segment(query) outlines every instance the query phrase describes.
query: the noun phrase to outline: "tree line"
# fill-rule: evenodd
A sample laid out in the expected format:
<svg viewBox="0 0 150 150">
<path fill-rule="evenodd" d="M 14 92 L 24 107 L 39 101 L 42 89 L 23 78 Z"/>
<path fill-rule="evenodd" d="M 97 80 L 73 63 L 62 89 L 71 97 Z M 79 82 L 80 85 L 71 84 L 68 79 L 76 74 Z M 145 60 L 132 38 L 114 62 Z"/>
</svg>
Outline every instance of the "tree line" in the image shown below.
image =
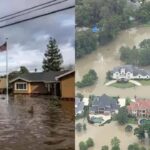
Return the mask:
<svg viewBox="0 0 150 150">
<path fill-rule="evenodd" d="M 110 149 L 108 145 L 104 145 L 99 149 L 102 150 L 121 150 L 120 145 L 121 142 L 120 139 L 119 139 L 116 137 L 115 137 L 111 139 L 111 147 Z M 85 142 L 81 141 L 79 144 L 79 146 L 80 150 L 88 150 L 88 148 L 90 148 L 94 146 L 94 142 L 92 138 L 87 138 L 89 139 Z M 128 145 L 128 149 L 126 150 L 146 150 L 146 148 L 142 146 L 139 146 L 139 144 L 135 143 L 133 144 Z"/>
<path fill-rule="evenodd" d="M 76 58 L 80 58 L 87 54 L 91 53 L 92 51 L 96 50 L 97 44 L 97 43 L 101 46 L 106 44 L 113 40 L 118 34 L 119 31 L 140 24 L 149 23 L 150 17 L 150 2 L 144 2 L 140 5 L 139 9 L 138 7 L 129 5 L 127 1 L 123 0 L 91 0 L 77 0 L 76 13 L 76 21 L 77 27 L 88 27 L 89 29 L 90 30 L 82 31 L 82 33 L 77 33 L 80 31 L 77 31 L 76 36 Z M 92 25 L 95 25 L 101 30 L 97 33 L 93 33 L 91 30 Z"/>
<path fill-rule="evenodd" d="M 142 41 L 139 45 L 139 47 L 134 46 L 133 48 L 127 47 L 121 47 L 120 50 L 120 60 L 121 60 L 127 64 L 130 64 L 138 66 L 145 66 L 150 65 L 150 39 L 146 39 Z"/>
</svg>

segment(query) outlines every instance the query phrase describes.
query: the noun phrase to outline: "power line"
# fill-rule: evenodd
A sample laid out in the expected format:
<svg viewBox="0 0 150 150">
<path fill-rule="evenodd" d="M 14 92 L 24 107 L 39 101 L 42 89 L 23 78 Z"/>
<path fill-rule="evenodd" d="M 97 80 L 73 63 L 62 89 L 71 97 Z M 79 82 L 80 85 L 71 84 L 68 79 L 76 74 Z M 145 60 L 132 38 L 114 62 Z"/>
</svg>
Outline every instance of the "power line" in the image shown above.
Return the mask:
<svg viewBox="0 0 150 150">
<path fill-rule="evenodd" d="M 48 1 L 48 2 L 37 5 L 23 10 L 19 11 L 15 13 L 11 14 L 1 17 L 0 18 L 1 19 L 2 19 L 15 15 L 19 13 L 21 13 L 25 11 L 27 11 L 31 9 L 35 9 L 34 8 L 42 6 L 53 2 L 57 0 L 51 0 L 53 1 Z"/>
<path fill-rule="evenodd" d="M 10 23 L 0 26 L 0 28 L 4 28 L 9 26 L 21 23 L 27 21 L 35 19 L 46 16 L 52 14 L 63 11 L 74 8 L 76 6 L 74 5 L 70 6 L 68 6 L 68 7 L 57 10 L 50 12 L 45 13 L 40 15 L 35 16 L 25 19 L 21 20 L 11 23 Z"/>
<path fill-rule="evenodd" d="M 55 0 L 51 1 L 48 3 L 48 2 L 46 3 L 49 4 L 49 5 L 44 6 L 40 8 L 34 9 L 33 8 L 33 7 L 28 9 L 23 10 L 19 12 L 9 15 L 8 16 L 10 17 L 6 17 L 6 20 L 5 17 L 0 18 L 1 19 L 0 22 L 2 22 L 10 20 L 14 18 L 16 18 L 30 13 L 33 12 L 44 9 L 45 8 L 47 8 L 51 6 L 55 6 L 53 5 L 64 3 L 65 1 L 69 1 L 67 0 L 63 0 L 59 2 L 56 1 L 58 0 Z M 43 4 L 35 6 L 34 5 L 34 8 L 42 6 Z M 51 3 L 53 2 L 57 2 L 56 3 L 50 4 L 49 3 Z M 19 13 L 24 12 L 26 13 L 21 14 Z M 45 2 L 44 5 L 46 4 Z M 29 10 L 31 11 L 28 11 Z M 27 11 L 29 12 L 26 12 Z"/>
</svg>

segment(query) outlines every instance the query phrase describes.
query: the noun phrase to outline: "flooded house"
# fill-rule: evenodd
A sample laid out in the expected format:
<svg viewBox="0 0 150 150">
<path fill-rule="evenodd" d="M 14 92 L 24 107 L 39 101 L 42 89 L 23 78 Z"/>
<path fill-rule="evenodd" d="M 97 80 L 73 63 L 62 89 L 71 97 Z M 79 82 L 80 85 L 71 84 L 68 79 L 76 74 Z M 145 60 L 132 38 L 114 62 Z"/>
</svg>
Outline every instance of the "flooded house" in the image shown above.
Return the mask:
<svg viewBox="0 0 150 150">
<path fill-rule="evenodd" d="M 0 78 L 0 94 L 3 94 L 5 92 L 6 88 L 6 78 Z"/>
<path fill-rule="evenodd" d="M 74 101 L 75 97 L 75 71 L 73 70 L 71 71 L 69 71 L 62 74 L 56 77 L 56 80 L 59 81 L 60 85 L 60 95 L 61 99 L 73 99 Z"/>
<path fill-rule="evenodd" d="M 71 71 L 50 71 L 48 72 L 39 72 L 29 73 L 23 74 L 16 78 L 10 81 L 10 83 L 13 89 L 13 94 L 39 94 L 43 95 L 46 94 L 50 95 L 57 96 L 61 97 L 62 96 L 64 91 L 60 91 L 62 90 L 61 85 L 61 81 L 56 78 L 59 77 L 65 73 L 69 72 Z"/>
<path fill-rule="evenodd" d="M 110 115 L 114 113 L 117 113 L 119 108 L 119 106 L 117 100 L 105 94 L 101 95 L 103 96 L 95 96 L 93 100 L 92 105 L 89 109 L 89 113 L 92 114 L 97 114 Z"/>
<path fill-rule="evenodd" d="M 145 118 L 150 118 L 150 100 L 143 100 L 139 99 L 141 100 L 135 100 L 137 101 L 132 103 L 127 107 L 128 109 L 129 114 L 133 115 L 139 118 L 142 118 L 140 117 Z"/>
<path fill-rule="evenodd" d="M 116 67 L 111 71 L 112 77 L 112 79 L 119 80 L 123 79 L 122 80 L 138 79 L 150 79 L 150 72 L 147 71 L 143 69 L 141 69 L 138 67 L 131 65 L 124 65 L 122 66 Z"/>
</svg>

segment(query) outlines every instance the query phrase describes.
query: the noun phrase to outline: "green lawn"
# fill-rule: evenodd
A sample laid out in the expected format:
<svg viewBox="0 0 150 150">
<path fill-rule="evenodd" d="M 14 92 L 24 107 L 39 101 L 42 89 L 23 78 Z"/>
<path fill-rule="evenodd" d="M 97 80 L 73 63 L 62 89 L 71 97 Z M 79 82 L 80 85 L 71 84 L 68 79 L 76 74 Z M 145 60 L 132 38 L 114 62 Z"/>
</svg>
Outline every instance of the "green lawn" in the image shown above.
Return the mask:
<svg viewBox="0 0 150 150">
<path fill-rule="evenodd" d="M 144 27 L 150 27 L 150 22 L 146 23 L 148 24 L 143 24 Z"/>
<path fill-rule="evenodd" d="M 135 87 L 135 85 L 129 82 L 125 83 L 116 83 L 109 85 L 117 88 L 128 88 Z"/>
<path fill-rule="evenodd" d="M 129 124 L 137 124 L 137 120 L 134 118 L 129 118 L 128 123 Z"/>
<path fill-rule="evenodd" d="M 143 85 L 148 85 L 146 86 L 150 85 L 150 80 L 135 80 L 141 83 Z"/>
</svg>

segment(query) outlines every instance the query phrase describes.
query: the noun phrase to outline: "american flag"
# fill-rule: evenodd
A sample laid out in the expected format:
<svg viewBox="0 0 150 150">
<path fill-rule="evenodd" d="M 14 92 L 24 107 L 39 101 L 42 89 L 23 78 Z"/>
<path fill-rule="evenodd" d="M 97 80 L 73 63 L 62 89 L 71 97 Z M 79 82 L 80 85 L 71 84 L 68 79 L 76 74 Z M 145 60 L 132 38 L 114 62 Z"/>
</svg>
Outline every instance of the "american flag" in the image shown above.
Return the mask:
<svg viewBox="0 0 150 150">
<path fill-rule="evenodd" d="M 0 46 L 0 52 L 6 51 L 7 49 L 7 42 L 4 43 L 4 44 Z"/>
</svg>

